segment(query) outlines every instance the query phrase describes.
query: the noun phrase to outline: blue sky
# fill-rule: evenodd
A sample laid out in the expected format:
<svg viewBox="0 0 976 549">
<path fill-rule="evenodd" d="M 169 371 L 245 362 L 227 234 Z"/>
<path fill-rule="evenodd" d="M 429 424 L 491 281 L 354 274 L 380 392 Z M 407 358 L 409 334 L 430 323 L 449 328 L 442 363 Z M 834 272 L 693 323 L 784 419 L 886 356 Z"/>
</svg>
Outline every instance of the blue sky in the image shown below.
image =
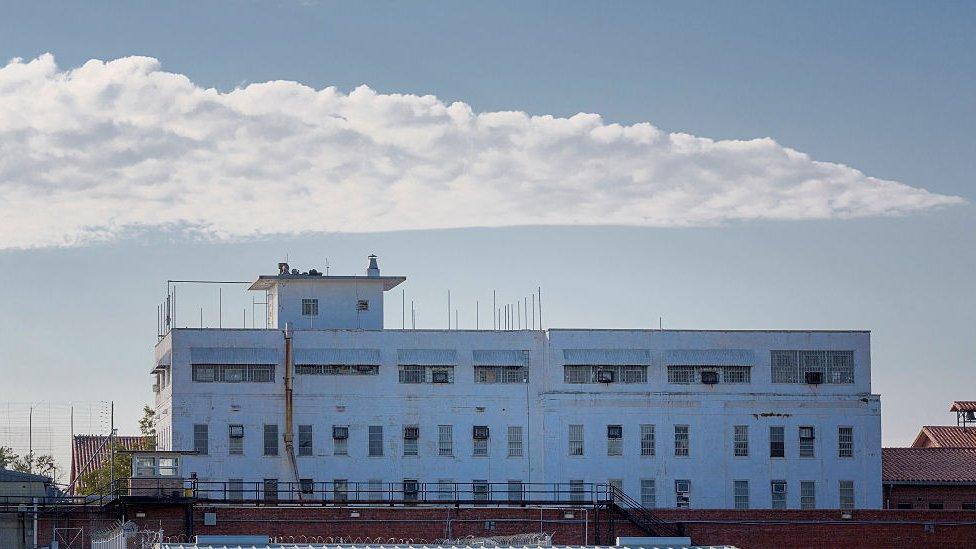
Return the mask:
<svg viewBox="0 0 976 549">
<path fill-rule="evenodd" d="M 644 327 L 705 328 L 869 329 L 873 331 L 873 389 L 883 395 L 885 443 L 908 444 L 921 424 L 947 423 L 950 400 L 975 398 L 976 248 L 973 129 L 976 123 L 976 8 L 966 3 L 532 3 L 303 3 L 283 2 L 172 3 L 164 5 L 25 3 L 7 6 L 0 24 L 0 60 L 55 56 L 36 78 L 50 86 L 89 60 L 149 56 L 159 64 L 117 64 L 72 77 L 81 84 L 163 71 L 188 78 L 191 91 L 162 91 L 160 104 L 212 87 L 221 92 L 271 80 L 296 81 L 315 89 L 335 85 L 342 105 L 393 103 L 397 113 L 464 102 L 474 114 L 513 110 L 559 118 L 595 112 L 601 121 L 584 120 L 585 129 L 650 122 L 656 129 L 716 140 L 774 139 L 759 152 L 736 145 L 698 160 L 681 184 L 695 188 L 698 173 L 742 182 L 786 147 L 831 164 L 827 175 L 838 188 L 825 215 L 809 216 L 806 201 L 765 216 L 798 187 L 766 195 L 743 183 L 734 211 L 687 211 L 692 226 L 679 226 L 684 202 L 663 211 L 628 195 L 634 188 L 617 181 L 609 190 L 583 176 L 568 194 L 545 179 L 524 197 L 529 206 L 484 211 L 470 226 L 458 220 L 470 215 L 457 195 L 413 193 L 396 204 L 421 214 L 368 215 L 323 225 L 312 209 L 298 217 L 313 230 L 264 220 L 276 211 L 252 211 L 240 197 L 196 183 L 203 215 L 190 204 L 139 210 L 139 203 L 115 203 L 145 218 L 173 215 L 165 224 L 134 229 L 124 224 L 94 235 L 85 232 L 102 205 L 83 191 L 51 203 L 62 178 L 30 176 L 47 165 L 11 162 L 6 174 L 34 196 L 1 195 L 24 201 L 6 211 L 0 254 L 0 366 L 8 382 L 0 384 L 0 401 L 115 400 L 123 431 L 133 431 L 139 408 L 151 398 L 149 375 L 156 307 L 168 278 L 248 278 L 271 271 L 284 255 L 301 267 L 321 266 L 327 256 L 336 273 L 360 272 L 368 253 L 378 253 L 384 273 L 408 275 L 407 298 L 417 301 L 420 327 L 443 327 L 447 288 L 461 306 L 461 325 L 473 324 L 474 301 L 490 301 L 492 289 L 513 300 L 543 285 L 547 326 Z M 615 159 L 609 177 L 623 181 L 644 156 L 625 147 L 568 145 L 558 154 Z M 541 156 L 554 129 L 527 118 L 512 124 L 519 139 L 544 141 L 527 173 L 561 173 Z M 273 179 L 245 198 L 268 204 L 290 192 L 315 198 L 314 187 L 278 187 Z M 98 125 L 77 142 L 50 141 L 68 150 L 91 151 L 93 141 L 125 139 Z M 423 120 L 396 118 L 360 134 L 377 139 Z M 805 178 L 821 168 L 804 160 L 782 166 L 789 177 Z M 268 88 L 283 110 L 301 91 L 282 84 Z M 282 125 L 296 157 L 316 143 Z M 862 193 L 874 184 L 865 177 L 902 184 L 881 195 Z M 251 89 L 232 100 L 259 109 L 262 99 Z M 3 133 L 8 155 L 33 145 Z M 228 308 L 245 309 L 250 299 L 228 289 Z M 217 229 L 186 231 L 186 226 L 212 215 Z M 388 319 L 399 326 L 399 294 L 388 299 Z M 433 160 L 448 159 L 456 152 L 435 142 Z M 363 83 L 376 92 L 365 99 L 348 95 Z M 434 218 L 409 201 L 429 197 Z M 111 172 L 137 181 L 159 172 Z M 209 319 L 216 296 L 199 294 Z M 359 204 L 354 193 L 338 196 L 336 205 Z M 70 113 L 79 124 L 98 113 Z M 242 178 L 265 173 L 245 165 Z M 626 218 L 631 200 L 643 209 Z M 371 165 L 362 182 L 384 168 Z M 950 205 L 932 197 L 961 197 Z M 411 97 L 437 95 L 435 104 Z M 284 110 L 261 119 L 286 119 Z M 484 142 L 465 133 L 472 147 Z"/>
</svg>

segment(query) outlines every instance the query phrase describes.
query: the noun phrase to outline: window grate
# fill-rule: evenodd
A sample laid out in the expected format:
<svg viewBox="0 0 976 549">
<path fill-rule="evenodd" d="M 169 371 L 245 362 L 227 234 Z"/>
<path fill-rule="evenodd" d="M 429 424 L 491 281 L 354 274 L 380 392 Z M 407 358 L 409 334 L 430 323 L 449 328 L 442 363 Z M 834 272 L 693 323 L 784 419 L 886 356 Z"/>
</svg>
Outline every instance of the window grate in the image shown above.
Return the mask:
<svg viewBox="0 0 976 549">
<path fill-rule="evenodd" d="M 655 456 L 655 426 L 652 424 L 640 424 L 641 438 L 641 456 Z"/>
<path fill-rule="evenodd" d="M 847 480 L 839 481 L 839 505 L 841 509 L 854 509 L 855 503 L 854 481 Z"/>
<path fill-rule="evenodd" d="M 748 426 L 744 425 L 736 425 L 734 428 L 734 457 L 747 457 L 749 454 L 749 445 Z"/>
<path fill-rule="evenodd" d="M 674 455 L 680 457 L 686 457 L 690 455 L 689 425 L 674 425 Z"/>
<path fill-rule="evenodd" d="M 318 299 L 302 298 L 302 316 L 318 316 L 319 311 L 318 306 Z"/>
<path fill-rule="evenodd" d="M 475 383 L 495 383 L 510 384 L 523 383 L 527 382 L 528 370 L 525 366 L 474 366 L 474 379 Z"/>
<path fill-rule="evenodd" d="M 298 425 L 298 456 L 313 456 L 313 429 L 312 425 Z"/>
<path fill-rule="evenodd" d="M 508 426 L 507 432 L 508 438 L 508 457 L 523 457 L 523 437 L 522 426 Z"/>
<path fill-rule="evenodd" d="M 264 427 L 264 456 L 278 456 L 278 424 L 266 424 Z"/>
<path fill-rule="evenodd" d="M 617 382 L 629 384 L 634 383 L 647 383 L 647 365 L 564 365 L 564 382 L 571 384 L 583 384 L 604 383 L 608 381 L 601 381 L 601 375 L 609 377 L 609 382 Z"/>
<path fill-rule="evenodd" d="M 786 509 L 787 505 L 787 484 L 785 480 L 776 480 L 771 482 L 771 509 Z"/>
<path fill-rule="evenodd" d="M 679 384 L 690 384 L 702 382 L 702 372 L 719 372 L 723 383 L 751 383 L 751 366 L 688 365 L 670 365 L 667 367 L 668 383 Z"/>
<path fill-rule="evenodd" d="M 568 451 L 570 456 L 584 456 L 583 425 L 569 425 L 568 438 Z"/>
<path fill-rule="evenodd" d="M 785 457 L 785 432 L 783 426 L 771 426 L 769 429 L 770 455 L 771 458 L 781 458 Z"/>
<path fill-rule="evenodd" d="M 733 489 L 734 509 L 750 509 L 750 499 L 749 484 L 748 480 L 737 480 L 733 482 Z"/>
<path fill-rule="evenodd" d="M 194 424 L 194 451 L 200 455 L 207 455 L 209 452 L 209 426 L 206 424 Z"/>
<path fill-rule="evenodd" d="M 772 382 L 777 383 L 806 383 L 807 373 L 819 374 L 819 378 L 828 384 L 854 384 L 854 352 L 850 350 L 827 351 L 821 350 L 771 350 L 770 355 Z"/>
<path fill-rule="evenodd" d="M 641 479 L 640 483 L 641 495 L 641 504 L 647 508 L 652 508 L 656 507 L 656 488 L 654 479 Z"/>
<path fill-rule="evenodd" d="M 192 381 L 197 382 L 217 382 L 228 383 L 251 382 L 261 382 L 266 383 L 274 381 L 275 365 L 259 364 L 192 364 Z"/>
<path fill-rule="evenodd" d="M 378 456 L 383 456 L 383 426 L 372 425 L 368 427 L 368 455 L 373 457 Z"/>
<path fill-rule="evenodd" d="M 360 365 L 338 364 L 300 364 L 295 367 L 296 374 L 301 375 L 350 375 L 354 376 L 365 375 L 378 375 L 379 371 L 379 366 L 366 364 Z"/>
<path fill-rule="evenodd" d="M 799 429 L 799 457 L 804 458 L 811 458 L 815 457 L 815 429 L 811 426 L 801 426 Z"/>
<path fill-rule="evenodd" d="M 838 427 L 838 456 L 843 458 L 848 457 L 853 457 L 854 451 L 854 446 L 853 427 Z"/>
<path fill-rule="evenodd" d="M 815 509 L 816 507 L 815 481 L 800 481 L 800 509 Z"/>
<path fill-rule="evenodd" d="M 453 456 L 453 425 L 438 425 L 438 454 L 441 456 L 446 456 L 448 457 Z"/>
</svg>

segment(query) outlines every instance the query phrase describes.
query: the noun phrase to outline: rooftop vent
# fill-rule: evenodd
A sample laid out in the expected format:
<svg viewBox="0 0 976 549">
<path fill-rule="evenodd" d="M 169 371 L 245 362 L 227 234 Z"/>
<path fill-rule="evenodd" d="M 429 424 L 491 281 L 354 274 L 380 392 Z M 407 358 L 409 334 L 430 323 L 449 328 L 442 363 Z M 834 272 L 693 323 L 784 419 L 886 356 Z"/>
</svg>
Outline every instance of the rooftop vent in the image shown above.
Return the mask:
<svg viewBox="0 0 976 549">
<path fill-rule="evenodd" d="M 368 256 L 369 260 L 369 264 L 366 273 L 368 277 L 380 277 L 380 272 L 379 268 L 377 264 L 377 257 L 374 253 Z"/>
</svg>

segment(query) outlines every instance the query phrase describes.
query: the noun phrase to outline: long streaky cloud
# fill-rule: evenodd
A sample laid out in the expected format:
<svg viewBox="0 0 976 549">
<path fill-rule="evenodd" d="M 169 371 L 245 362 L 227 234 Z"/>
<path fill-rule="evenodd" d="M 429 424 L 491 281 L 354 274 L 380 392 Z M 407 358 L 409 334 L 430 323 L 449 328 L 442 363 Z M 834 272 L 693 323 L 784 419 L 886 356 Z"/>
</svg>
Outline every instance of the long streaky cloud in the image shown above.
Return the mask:
<svg viewBox="0 0 976 549">
<path fill-rule="evenodd" d="M 662 227 L 715 225 L 740 220 L 791 220 L 848 218 L 902 214 L 965 202 L 962 198 L 937 194 L 898 182 L 873 178 L 845 165 L 816 161 L 771 139 L 715 140 L 679 133 L 665 133 L 647 122 L 627 126 L 605 123 L 598 114 L 578 114 L 567 119 L 516 112 L 475 112 L 465 103 L 446 104 L 433 96 L 381 94 L 363 86 L 345 95 L 333 87 L 317 90 L 289 80 L 254 84 L 225 93 L 195 85 L 187 76 L 162 71 L 156 59 L 132 56 L 108 62 L 93 60 L 76 69 L 61 71 L 50 54 L 30 61 L 11 60 L 0 72 L 0 249 L 82 245 L 155 230 L 179 231 L 223 241 L 284 234 L 531 225 L 624 225 Z"/>
</svg>

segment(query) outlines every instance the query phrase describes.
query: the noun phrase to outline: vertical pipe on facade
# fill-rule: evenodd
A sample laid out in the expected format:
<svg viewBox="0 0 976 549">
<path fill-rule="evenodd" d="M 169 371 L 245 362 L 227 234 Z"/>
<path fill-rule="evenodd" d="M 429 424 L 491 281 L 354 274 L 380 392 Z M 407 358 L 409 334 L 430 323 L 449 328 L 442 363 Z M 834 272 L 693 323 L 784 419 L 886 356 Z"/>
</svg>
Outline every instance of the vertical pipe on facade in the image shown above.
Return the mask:
<svg viewBox="0 0 976 549">
<path fill-rule="evenodd" d="M 300 482 L 296 457 L 294 452 L 293 433 L 293 366 L 294 362 L 293 351 L 293 336 L 290 323 L 286 323 L 284 332 L 285 348 L 285 373 L 284 377 L 285 385 L 285 428 L 284 439 L 285 447 L 292 470 L 294 478 L 294 482 Z M 301 490 L 298 497 L 302 498 Z"/>
</svg>

